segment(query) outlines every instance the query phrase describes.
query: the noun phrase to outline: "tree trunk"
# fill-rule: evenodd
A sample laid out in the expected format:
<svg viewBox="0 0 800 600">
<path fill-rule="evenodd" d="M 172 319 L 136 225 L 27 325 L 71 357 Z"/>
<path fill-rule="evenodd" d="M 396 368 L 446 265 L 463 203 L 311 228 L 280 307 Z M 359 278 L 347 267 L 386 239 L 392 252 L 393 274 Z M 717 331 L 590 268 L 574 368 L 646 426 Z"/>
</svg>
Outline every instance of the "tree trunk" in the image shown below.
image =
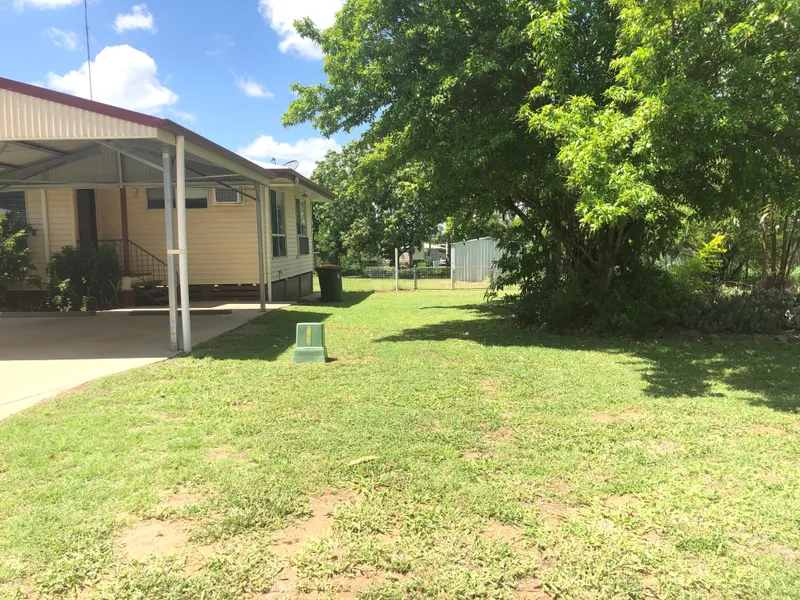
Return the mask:
<svg viewBox="0 0 800 600">
<path fill-rule="evenodd" d="M 774 284 L 777 279 L 777 225 L 775 217 L 775 207 L 773 206 L 770 219 L 771 223 L 771 275 Z"/>
<path fill-rule="evenodd" d="M 761 224 L 762 236 L 762 269 L 761 278 L 762 284 L 766 284 L 768 275 L 767 266 L 768 257 L 767 254 L 768 253 L 767 246 L 767 229 L 766 222 L 762 220 Z"/>
<path fill-rule="evenodd" d="M 781 242 L 781 249 L 780 266 L 778 276 L 781 286 L 785 283 L 787 275 L 787 261 L 789 253 L 789 249 L 791 242 L 791 233 L 789 230 L 789 223 L 790 217 L 788 213 L 784 216 L 783 223 L 783 238 Z"/>
</svg>

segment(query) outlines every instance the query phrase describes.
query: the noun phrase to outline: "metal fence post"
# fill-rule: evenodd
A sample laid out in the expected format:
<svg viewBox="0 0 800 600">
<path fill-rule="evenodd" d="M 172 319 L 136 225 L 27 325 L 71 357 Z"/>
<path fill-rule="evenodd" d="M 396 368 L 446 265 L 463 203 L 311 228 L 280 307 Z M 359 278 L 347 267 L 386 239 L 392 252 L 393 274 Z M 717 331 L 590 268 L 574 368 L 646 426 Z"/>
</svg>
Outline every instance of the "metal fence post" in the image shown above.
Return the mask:
<svg viewBox="0 0 800 600">
<path fill-rule="evenodd" d="M 455 247 L 451 245 L 450 265 L 451 263 L 451 289 L 455 290 L 456 284 L 456 263 L 455 258 L 456 256 Z"/>
<path fill-rule="evenodd" d="M 395 285 L 396 291 L 399 291 L 399 250 L 397 247 L 395 250 Z"/>
</svg>

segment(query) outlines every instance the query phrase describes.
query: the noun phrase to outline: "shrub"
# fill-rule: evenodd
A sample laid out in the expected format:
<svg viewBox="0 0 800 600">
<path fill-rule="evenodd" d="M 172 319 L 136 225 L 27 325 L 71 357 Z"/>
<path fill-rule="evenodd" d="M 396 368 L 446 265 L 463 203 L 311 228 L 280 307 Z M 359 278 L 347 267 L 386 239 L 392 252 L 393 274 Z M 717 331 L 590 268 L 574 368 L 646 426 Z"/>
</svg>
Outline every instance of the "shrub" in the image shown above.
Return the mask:
<svg viewBox="0 0 800 600">
<path fill-rule="evenodd" d="M 752 289 L 723 288 L 716 294 L 703 298 L 694 298 L 680 309 L 679 324 L 683 327 L 706 333 L 778 334 L 796 328 L 800 323 L 800 302 L 793 292 L 783 289 L 758 286 Z"/>
<path fill-rule="evenodd" d="M 789 290 L 760 287 L 743 289 L 711 283 L 703 266 L 698 261 L 690 261 L 680 268 L 669 272 L 656 267 L 640 268 L 621 276 L 609 294 L 601 295 L 577 291 L 567 286 L 556 289 L 531 288 L 523 295 L 508 297 L 514 312 L 524 325 L 534 324 L 555 331 L 576 330 L 601 333 L 641 334 L 665 329 L 684 328 L 711 334 L 777 334 L 800 327 L 800 299 Z"/>
<path fill-rule="evenodd" d="M 451 276 L 451 271 L 449 267 L 424 267 L 420 266 L 418 269 L 418 278 L 437 279 L 449 279 Z"/>
<path fill-rule="evenodd" d="M 4 299 L 6 287 L 13 284 L 26 283 L 39 285 L 40 281 L 37 277 L 31 276 L 31 272 L 35 270 L 27 243 L 27 237 L 31 230 L 28 226 L 21 225 L 9 219 L 6 214 L 0 212 L 0 303 L 5 303 Z"/>
<path fill-rule="evenodd" d="M 60 311 L 80 311 L 103 310 L 117 306 L 122 271 L 119 258 L 113 247 L 101 244 L 98 248 L 82 249 L 67 247 L 52 256 L 48 266 L 48 273 L 50 277 L 50 300 L 52 305 Z"/>
</svg>

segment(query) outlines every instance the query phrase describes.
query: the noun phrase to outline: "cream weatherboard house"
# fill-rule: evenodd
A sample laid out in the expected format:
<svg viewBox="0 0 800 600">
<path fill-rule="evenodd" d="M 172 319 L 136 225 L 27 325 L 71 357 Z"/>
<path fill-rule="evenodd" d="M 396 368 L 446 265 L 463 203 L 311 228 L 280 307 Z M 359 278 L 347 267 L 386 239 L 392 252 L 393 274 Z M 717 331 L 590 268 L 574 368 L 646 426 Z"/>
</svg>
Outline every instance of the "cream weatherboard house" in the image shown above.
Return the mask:
<svg viewBox="0 0 800 600">
<path fill-rule="evenodd" d="M 129 294 L 128 304 L 166 302 L 167 257 L 163 190 L 158 188 L 125 188 L 123 199 L 120 189 L 47 189 L 16 191 L 0 191 L 0 208 L 13 218 L 28 223 L 33 230 L 29 243 L 37 274 L 44 277 L 49 256 L 67 246 L 110 244 L 116 248 L 127 276 L 124 287 L 136 294 Z M 189 188 L 186 193 L 187 225 L 192 237 L 188 264 L 190 292 L 192 299 L 258 298 L 259 267 L 255 201 L 235 190 L 224 188 Z M 272 300 L 277 301 L 295 299 L 312 293 L 313 253 L 311 222 L 311 202 L 302 184 L 274 185 L 269 189 L 272 237 Z M 242 188 L 245 194 L 254 195 L 254 188 Z"/>
<path fill-rule="evenodd" d="M 312 203 L 334 200 L 333 194 L 290 168 L 256 164 L 173 122 L 9 80 L 0 78 L 0 210 L 30 225 L 35 232 L 28 241 L 40 276 L 44 275 L 49 256 L 67 246 L 114 244 L 123 265 L 128 301 L 169 302 L 171 347 L 181 346 L 177 331 L 178 307 L 188 308 L 191 299 L 260 298 L 262 309 L 267 302 L 296 298 L 313 292 L 313 258 Z M 191 349 L 190 311 L 181 311 L 183 350 Z"/>
</svg>

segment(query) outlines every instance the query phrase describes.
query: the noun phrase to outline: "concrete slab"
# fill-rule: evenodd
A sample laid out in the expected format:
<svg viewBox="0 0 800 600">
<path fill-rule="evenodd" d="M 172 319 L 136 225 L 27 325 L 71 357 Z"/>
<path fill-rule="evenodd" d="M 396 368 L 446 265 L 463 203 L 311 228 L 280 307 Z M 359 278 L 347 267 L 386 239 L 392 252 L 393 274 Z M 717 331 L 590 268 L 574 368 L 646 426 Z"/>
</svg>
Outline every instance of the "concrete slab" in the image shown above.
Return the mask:
<svg viewBox="0 0 800 600">
<path fill-rule="evenodd" d="M 132 317 L 129 310 L 98 313 L 96 317 L 77 319 L 46 317 L 3 320 L 0 324 L 0 420 L 65 391 L 102 377 L 165 360 L 171 356 L 168 347 L 168 317 L 161 314 Z M 259 304 L 247 304 L 199 302 L 192 306 L 193 342 L 199 344 L 240 326 L 260 315 Z M 268 305 L 268 312 L 287 307 L 289 303 Z M 231 312 L 227 314 L 210 313 L 202 314 L 203 309 Z M 135 309 L 145 313 L 152 309 Z"/>
</svg>

